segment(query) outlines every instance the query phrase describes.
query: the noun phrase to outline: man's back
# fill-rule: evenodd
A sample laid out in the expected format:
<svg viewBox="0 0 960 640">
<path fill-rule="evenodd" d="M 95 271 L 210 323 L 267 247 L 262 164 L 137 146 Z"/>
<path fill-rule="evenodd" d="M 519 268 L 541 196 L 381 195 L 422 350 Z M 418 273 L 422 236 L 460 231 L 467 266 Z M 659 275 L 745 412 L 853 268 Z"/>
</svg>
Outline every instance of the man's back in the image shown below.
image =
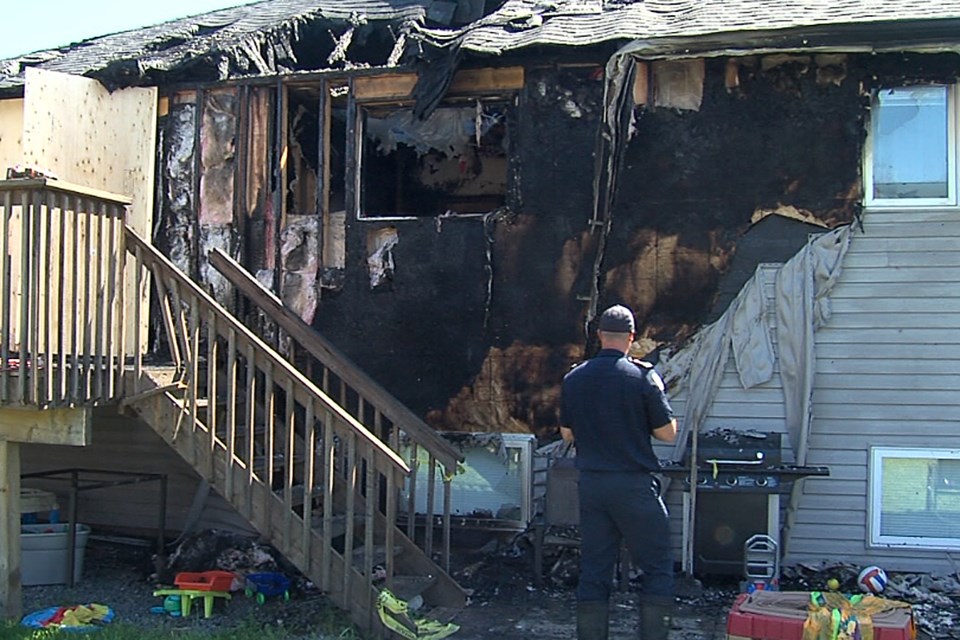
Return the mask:
<svg viewBox="0 0 960 640">
<path fill-rule="evenodd" d="M 659 466 L 650 441 L 652 430 L 669 422 L 673 415 L 666 398 L 649 376 L 656 374 L 632 361 L 616 350 L 604 349 L 590 360 L 576 367 L 564 378 L 562 390 L 561 418 L 563 424 L 574 429 L 577 445 L 577 466 L 582 470 L 609 471 L 655 471 Z"/>
</svg>

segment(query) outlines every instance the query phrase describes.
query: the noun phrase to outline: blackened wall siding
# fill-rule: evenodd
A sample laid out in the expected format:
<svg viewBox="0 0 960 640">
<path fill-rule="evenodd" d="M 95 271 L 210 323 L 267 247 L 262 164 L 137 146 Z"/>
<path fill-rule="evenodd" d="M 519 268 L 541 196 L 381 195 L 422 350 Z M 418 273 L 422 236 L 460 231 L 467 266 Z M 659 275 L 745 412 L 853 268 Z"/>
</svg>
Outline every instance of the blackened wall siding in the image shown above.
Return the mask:
<svg viewBox="0 0 960 640">
<path fill-rule="evenodd" d="M 808 225 L 782 225 L 790 240 L 748 233 L 757 215 L 774 211 L 830 227 L 853 220 L 860 209 L 860 161 L 869 89 L 879 83 L 945 78 L 953 56 L 781 56 L 736 59 L 738 83 L 731 84 L 727 60 L 707 60 L 702 105 L 697 112 L 650 106 L 637 109 L 614 202 L 610 239 L 599 261 L 597 237 L 591 225 L 595 155 L 603 96 L 605 52 L 596 51 L 594 63 L 584 63 L 585 51 L 569 66 L 526 59 L 525 81 L 509 120 L 511 179 L 507 197 L 510 210 L 486 217 L 362 221 L 346 215 L 346 263 L 341 287 L 323 290 L 313 325 L 409 407 L 442 430 L 525 431 L 555 437 L 558 383 L 571 363 L 589 354 L 595 345 L 583 327 L 592 285 L 599 284 L 601 308 L 616 301 L 630 304 L 637 312 L 642 354 L 663 345 L 684 342 L 704 321 L 717 316 L 738 287 L 734 282 L 759 262 L 784 260 L 784 246 L 803 246 Z M 394 271 L 386 281 L 371 288 L 367 262 L 373 246 L 368 238 L 386 227 L 395 227 L 398 243 L 392 250 Z M 160 235 L 182 232 L 187 193 L 177 184 L 168 184 Z M 168 134 L 164 163 L 173 182 L 195 179 L 188 164 L 177 159 L 176 135 Z M 180 130 L 196 121 L 189 104 L 177 104 L 167 120 Z M 752 263 L 733 268 L 742 241 L 757 238 L 740 257 Z M 182 238 L 160 238 L 172 250 L 187 249 Z M 250 239 L 259 229 L 247 223 L 243 240 L 250 257 Z M 269 156 L 251 156 L 251 163 L 270 164 Z"/>
<path fill-rule="evenodd" d="M 851 221 L 859 207 L 859 154 L 862 147 L 864 103 L 856 71 L 850 69 L 839 85 L 823 80 L 813 56 L 766 69 L 761 60 L 744 61 L 739 67 L 739 87 L 726 88 L 723 60 L 707 60 L 702 106 L 698 112 L 655 107 L 637 115 L 636 133 L 628 146 L 614 216 L 614 229 L 604 267 L 609 270 L 636 261 L 645 244 L 652 253 L 675 252 L 651 262 L 660 268 L 641 275 L 654 280 L 647 287 L 607 292 L 608 300 L 616 295 L 633 302 L 644 316 L 640 323 L 660 325 L 657 337 L 669 341 L 677 338 L 669 332 L 702 322 L 743 233 L 748 229 L 755 211 L 793 207 L 831 225 Z M 777 259 L 760 251 L 754 258 L 760 261 Z M 648 290 L 654 295 L 636 299 Z"/>
</svg>

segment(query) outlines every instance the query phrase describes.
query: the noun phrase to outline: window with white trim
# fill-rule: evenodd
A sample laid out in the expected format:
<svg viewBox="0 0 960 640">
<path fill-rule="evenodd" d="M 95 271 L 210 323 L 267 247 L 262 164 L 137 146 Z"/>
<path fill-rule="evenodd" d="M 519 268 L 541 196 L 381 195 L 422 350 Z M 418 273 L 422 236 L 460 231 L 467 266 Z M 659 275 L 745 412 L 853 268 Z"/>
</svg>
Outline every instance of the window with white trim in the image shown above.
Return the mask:
<svg viewBox="0 0 960 640">
<path fill-rule="evenodd" d="M 936 549 L 960 548 L 960 450 L 874 447 L 871 452 L 870 487 L 870 541 L 872 546 L 901 546 Z"/>
<path fill-rule="evenodd" d="M 871 206 L 948 206 L 957 204 L 956 147 L 956 87 L 941 85 L 915 85 L 903 87 L 881 89 L 874 93 L 864 170 L 866 205 Z"/>
</svg>

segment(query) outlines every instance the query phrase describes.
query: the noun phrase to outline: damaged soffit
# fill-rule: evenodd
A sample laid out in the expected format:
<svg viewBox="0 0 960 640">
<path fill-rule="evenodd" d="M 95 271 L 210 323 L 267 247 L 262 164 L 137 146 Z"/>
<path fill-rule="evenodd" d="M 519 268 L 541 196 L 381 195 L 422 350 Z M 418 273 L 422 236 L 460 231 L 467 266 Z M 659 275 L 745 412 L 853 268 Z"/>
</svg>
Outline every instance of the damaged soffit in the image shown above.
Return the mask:
<svg viewBox="0 0 960 640">
<path fill-rule="evenodd" d="M 152 84 L 151 80 L 167 72 L 189 69 L 193 65 L 202 64 L 214 70 L 212 76 L 203 80 L 220 80 L 238 75 L 264 75 L 280 73 L 295 67 L 297 62 L 292 46 L 301 37 L 304 26 L 317 21 L 348 27 L 377 22 L 399 25 L 426 21 L 433 6 L 432 0 L 266 0 L 174 20 L 152 26 L 96 37 L 54 49 L 39 51 L 0 61 L 0 91 L 22 90 L 24 69 L 30 67 L 96 78 L 109 87 Z"/>
<path fill-rule="evenodd" d="M 957 22 L 960 18 L 960 0 L 886 0 L 882 2 L 865 2 L 809 0 L 786 2 L 779 0 L 508 0 L 500 9 L 458 31 L 418 27 L 423 38 L 438 46 L 457 42 L 461 50 L 492 54 L 499 54 L 529 46 L 583 46 L 612 41 L 642 41 L 653 55 L 677 55 L 730 48 L 790 48 L 816 46 L 858 45 L 868 49 L 922 43 L 951 45 L 956 43 Z"/>
</svg>

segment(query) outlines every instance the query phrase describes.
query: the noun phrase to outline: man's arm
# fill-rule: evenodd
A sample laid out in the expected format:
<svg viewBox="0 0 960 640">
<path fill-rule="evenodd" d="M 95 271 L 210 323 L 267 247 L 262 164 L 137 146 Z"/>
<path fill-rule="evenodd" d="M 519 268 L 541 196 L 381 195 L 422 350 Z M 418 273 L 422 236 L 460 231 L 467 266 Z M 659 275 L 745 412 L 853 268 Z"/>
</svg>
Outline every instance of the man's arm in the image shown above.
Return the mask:
<svg viewBox="0 0 960 640">
<path fill-rule="evenodd" d="M 560 426 L 560 433 L 564 441 L 572 443 L 575 440 L 573 431 L 570 427 Z"/>
<path fill-rule="evenodd" d="M 669 422 L 652 430 L 652 437 L 658 440 L 665 442 L 672 442 L 676 439 L 677 431 L 677 423 L 676 419 L 671 419 Z"/>
</svg>

